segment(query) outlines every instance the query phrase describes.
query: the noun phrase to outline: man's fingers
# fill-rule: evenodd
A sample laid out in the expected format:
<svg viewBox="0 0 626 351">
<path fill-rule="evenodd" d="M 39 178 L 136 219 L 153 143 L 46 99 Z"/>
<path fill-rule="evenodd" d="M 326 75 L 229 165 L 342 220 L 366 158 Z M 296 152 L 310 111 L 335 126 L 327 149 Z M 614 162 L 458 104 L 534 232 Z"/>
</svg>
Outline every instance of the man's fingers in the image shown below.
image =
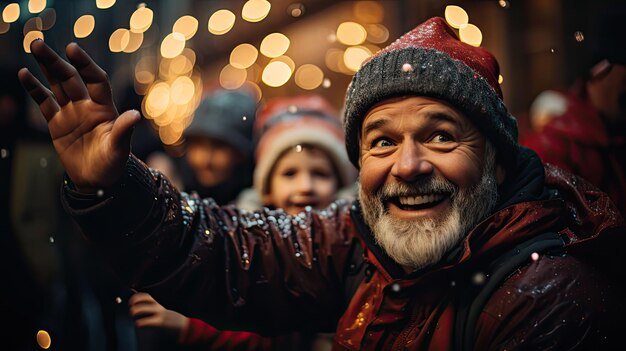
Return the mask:
<svg viewBox="0 0 626 351">
<path fill-rule="evenodd" d="M 111 131 L 111 142 L 118 148 L 122 148 L 130 146 L 131 135 L 132 137 L 133 126 L 141 119 L 140 113 L 136 110 L 129 110 L 120 115 L 115 121 Z"/>
<path fill-rule="evenodd" d="M 79 73 L 86 85 L 90 96 L 92 100 L 98 103 L 107 105 L 113 103 L 111 89 L 108 77 L 105 71 L 97 65 L 87 53 L 76 43 L 70 43 L 66 48 L 66 53 L 69 60 Z"/>
<path fill-rule="evenodd" d="M 46 44 L 40 40 L 35 40 L 31 45 L 31 51 L 41 66 L 51 85 L 52 90 L 57 94 L 57 88 L 60 88 L 71 101 L 76 101 L 88 99 L 89 95 L 86 87 L 81 77 L 73 66 L 63 59 Z M 62 92 L 58 92 L 57 99 L 61 106 L 70 101 L 62 101 L 60 96 Z"/>
<path fill-rule="evenodd" d="M 60 107 L 51 91 L 44 86 L 28 69 L 24 68 L 17 73 L 21 83 L 38 105 L 44 117 L 48 122 L 60 109 Z"/>
</svg>

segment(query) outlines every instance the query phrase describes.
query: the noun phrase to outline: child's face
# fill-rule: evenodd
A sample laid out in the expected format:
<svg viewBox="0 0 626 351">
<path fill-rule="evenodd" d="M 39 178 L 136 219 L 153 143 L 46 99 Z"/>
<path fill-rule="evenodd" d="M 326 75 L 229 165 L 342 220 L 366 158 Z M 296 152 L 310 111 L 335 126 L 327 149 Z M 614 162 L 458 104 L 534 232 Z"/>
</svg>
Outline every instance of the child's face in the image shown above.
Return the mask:
<svg viewBox="0 0 626 351">
<path fill-rule="evenodd" d="M 236 167 L 243 162 L 244 157 L 237 152 L 237 150 L 228 144 L 218 140 L 206 137 L 191 137 L 188 141 L 186 157 L 198 180 L 201 185 L 207 187 L 215 186 L 225 182 L 228 178 L 233 176 L 233 173 Z"/>
<path fill-rule="evenodd" d="M 307 205 L 316 208 L 325 208 L 334 200 L 338 186 L 338 179 L 331 161 L 325 152 L 316 148 L 304 147 L 299 152 L 294 148 L 290 149 L 279 158 L 270 176 L 270 193 L 264 196 L 264 204 L 284 209 L 288 213 L 293 215 L 302 212 Z"/>
</svg>

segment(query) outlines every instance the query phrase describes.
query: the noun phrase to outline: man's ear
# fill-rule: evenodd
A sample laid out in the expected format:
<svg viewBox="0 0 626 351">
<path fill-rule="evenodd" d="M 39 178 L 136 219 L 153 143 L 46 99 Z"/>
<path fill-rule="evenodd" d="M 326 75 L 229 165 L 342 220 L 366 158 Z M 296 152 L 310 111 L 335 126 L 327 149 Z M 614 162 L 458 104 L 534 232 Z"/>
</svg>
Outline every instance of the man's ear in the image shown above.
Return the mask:
<svg viewBox="0 0 626 351">
<path fill-rule="evenodd" d="M 496 170 L 496 180 L 498 185 L 502 185 L 506 177 L 506 171 L 504 167 L 501 164 L 497 164 L 496 167 L 495 172 Z"/>
</svg>

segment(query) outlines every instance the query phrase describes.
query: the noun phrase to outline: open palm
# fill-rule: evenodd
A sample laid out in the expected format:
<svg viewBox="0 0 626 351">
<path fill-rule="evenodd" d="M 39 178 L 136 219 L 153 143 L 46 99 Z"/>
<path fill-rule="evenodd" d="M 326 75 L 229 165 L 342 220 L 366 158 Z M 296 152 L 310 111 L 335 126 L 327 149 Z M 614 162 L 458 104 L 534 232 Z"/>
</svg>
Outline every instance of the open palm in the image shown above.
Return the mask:
<svg viewBox="0 0 626 351">
<path fill-rule="evenodd" d="M 36 40 L 31 45 L 31 51 L 39 64 L 50 85 L 50 89 L 46 88 L 31 72 L 24 68 L 18 74 L 22 84 L 36 102 L 48 123 L 48 127 L 55 148 L 66 171 L 79 190 L 92 192 L 115 184 L 121 178 L 130 149 L 130 140 L 133 125 L 139 120 L 140 116 L 134 109 L 119 116 L 113 101 L 107 74 L 75 43 L 69 44 L 65 50 L 69 62 L 63 59 L 41 40 Z"/>
</svg>

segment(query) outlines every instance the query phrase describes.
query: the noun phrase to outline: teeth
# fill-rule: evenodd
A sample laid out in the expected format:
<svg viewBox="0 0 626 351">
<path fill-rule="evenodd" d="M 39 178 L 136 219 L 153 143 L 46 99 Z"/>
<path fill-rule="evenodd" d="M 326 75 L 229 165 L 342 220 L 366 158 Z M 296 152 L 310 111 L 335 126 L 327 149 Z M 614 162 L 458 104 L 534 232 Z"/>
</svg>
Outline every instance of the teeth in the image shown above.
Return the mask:
<svg viewBox="0 0 626 351">
<path fill-rule="evenodd" d="M 399 200 L 400 204 L 405 205 L 420 205 L 438 201 L 444 198 L 444 194 L 431 194 L 433 195 L 429 195 L 410 197 L 399 197 Z"/>
</svg>

